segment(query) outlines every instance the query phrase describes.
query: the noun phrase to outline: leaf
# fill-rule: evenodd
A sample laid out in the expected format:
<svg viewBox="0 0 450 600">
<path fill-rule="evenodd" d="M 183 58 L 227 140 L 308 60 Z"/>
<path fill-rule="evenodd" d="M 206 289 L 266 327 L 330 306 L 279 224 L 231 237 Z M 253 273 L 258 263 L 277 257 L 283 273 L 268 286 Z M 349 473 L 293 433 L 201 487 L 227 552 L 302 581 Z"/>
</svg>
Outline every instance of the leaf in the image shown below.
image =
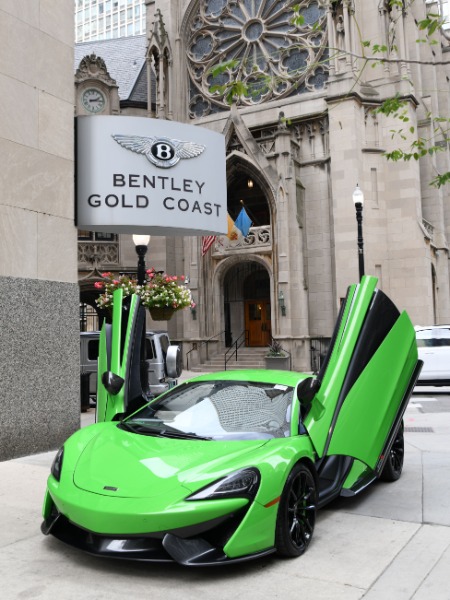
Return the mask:
<svg viewBox="0 0 450 600">
<path fill-rule="evenodd" d="M 450 172 L 447 172 L 443 174 L 438 174 L 432 181 L 431 179 L 430 185 L 434 187 L 439 188 L 441 187 L 450 181 Z"/>
<path fill-rule="evenodd" d="M 233 70 L 239 65 L 239 61 L 236 59 L 230 59 L 232 60 L 225 61 L 218 64 L 214 67 L 211 68 L 210 72 L 213 77 L 216 77 L 227 71 L 232 70 Z"/>
</svg>

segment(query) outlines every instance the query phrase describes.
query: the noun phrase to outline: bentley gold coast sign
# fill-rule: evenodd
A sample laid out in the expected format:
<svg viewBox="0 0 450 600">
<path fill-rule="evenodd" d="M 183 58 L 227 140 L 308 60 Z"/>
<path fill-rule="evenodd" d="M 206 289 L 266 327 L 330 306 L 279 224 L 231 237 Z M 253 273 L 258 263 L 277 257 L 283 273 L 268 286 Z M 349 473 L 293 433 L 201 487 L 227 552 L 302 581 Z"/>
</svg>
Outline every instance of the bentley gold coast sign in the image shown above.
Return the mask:
<svg viewBox="0 0 450 600">
<path fill-rule="evenodd" d="M 110 116 L 77 117 L 76 226 L 81 229 L 114 233 L 145 233 L 157 235 L 198 235 L 227 233 L 227 204 L 224 136 L 204 128 L 163 120 L 140 117 Z"/>
</svg>

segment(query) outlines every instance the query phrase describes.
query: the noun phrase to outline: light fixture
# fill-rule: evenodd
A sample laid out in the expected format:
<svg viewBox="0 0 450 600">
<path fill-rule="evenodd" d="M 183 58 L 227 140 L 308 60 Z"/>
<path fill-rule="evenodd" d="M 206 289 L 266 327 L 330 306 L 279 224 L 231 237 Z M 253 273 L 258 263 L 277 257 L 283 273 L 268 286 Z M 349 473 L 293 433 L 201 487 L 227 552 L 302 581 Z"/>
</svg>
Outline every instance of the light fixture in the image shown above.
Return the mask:
<svg viewBox="0 0 450 600">
<path fill-rule="evenodd" d="M 133 241 L 135 245 L 136 252 L 138 256 L 137 275 L 137 281 L 138 285 L 142 285 L 145 283 L 146 273 L 145 257 L 151 237 L 150 235 L 145 235 L 133 234 Z"/>
<path fill-rule="evenodd" d="M 352 198 L 355 205 L 356 206 L 359 202 L 362 206 L 364 203 L 364 196 L 363 192 L 359 186 L 359 184 L 357 184 L 355 189 L 353 192 Z"/>
<path fill-rule="evenodd" d="M 358 258 L 359 274 L 360 280 L 365 275 L 364 260 L 363 237 L 362 222 L 363 218 L 362 214 L 364 201 L 364 195 L 358 184 L 357 184 L 352 196 L 356 211 L 357 227 L 357 232 Z"/>
<path fill-rule="evenodd" d="M 253 180 L 250 177 L 247 182 L 247 185 L 249 189 L 253 188 L 254 184 Z"/>
<path fill-rule="evenodd" d="M 286 308 L 283 291 L 281 290 L 280 289 L 278 299 L 279 303 L 279 307 L 281 311 L 282 316 L 286 316 Z"/>
<path fill-rule="evenodd" d="M 148 246 L 149 243 L 152 236 L 148 235 L 133 234 L 132 238 L 135 245 L 136 246 Z"/>
</svg>

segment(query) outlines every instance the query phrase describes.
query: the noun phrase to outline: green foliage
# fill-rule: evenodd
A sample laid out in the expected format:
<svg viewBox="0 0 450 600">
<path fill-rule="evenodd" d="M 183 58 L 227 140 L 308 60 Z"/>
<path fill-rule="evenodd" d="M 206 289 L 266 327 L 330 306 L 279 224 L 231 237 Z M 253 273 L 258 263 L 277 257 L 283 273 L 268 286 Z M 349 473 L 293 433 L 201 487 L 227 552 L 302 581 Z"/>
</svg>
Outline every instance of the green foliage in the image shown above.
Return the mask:
<svg viewBox="0 0 450 600">
<path fill-rule="evenodd" d="M 303 26 L 305 22 L 305 18 L 304 17 L 300 12 L 300 5 L 294 5 L 293 7 L 294 15 L 291 21 L 292 24 L 298 27 L 302 27 Z"/>
<path fill-rule="evenodd" d="M 426 18 L 418 22 L 418 30 L 425 31 L 428 36 L 432 36 L 438 28 L 439 28 L 445 23 L 445 19 L 441 17 L 441 15 L 433 13 L 428 13 Z"/>
<path fill-rule="evenodd" d="M 272 338 L 272 342 L 268 345 L 268 349 L 267 356 L 270 357 L 282 357 L 286 356 L 285 352 L 284 352 L 281 344 L 279 341 Z"/>
<path fill-rule="evenodd" d="M 411 142 L 409 151 L 398 149 L 385 153 L 387 159 L 395 162 L 401 160 L 405 161 L 416 160 L 428 155 L 430 156 L 447 149 L 448 143 L 448 129 L 450 126 L 450 119 L 439 116 L 435 117 L 431 113 L 427 113 L 427 117 L 433 129 L 433 134 L 437 135 L 443 142 L 439 144 L 434 143 L 434 137 L 429 139 L 421 137 Z M 408 101 L 397 95 L 384 101 L 375 111 L 386 116 L 391 116 L 405 123 L 409 121 L 407 114 L 407 109 Z M 450 181 L 450 172 L 436 175 L 429 184 L 438 188 Z M 408 140 L 403 129 L 391 130 L 392 138 L 398 136 L 403 140 Z M 417 132 L 414 126 L 410 126 L 407 131 L 411 136 Z M 445 124 L 448 128 L 444 128 Z"/>
<path fill-rule="evenodd" d="M 450 172 L 447 172 L 441 175 L 438 174 L 436 177 L 431 180 L 430 185 L 434 187 L 439 188 L 444 185 L 450 182 Z"/>
</svg>

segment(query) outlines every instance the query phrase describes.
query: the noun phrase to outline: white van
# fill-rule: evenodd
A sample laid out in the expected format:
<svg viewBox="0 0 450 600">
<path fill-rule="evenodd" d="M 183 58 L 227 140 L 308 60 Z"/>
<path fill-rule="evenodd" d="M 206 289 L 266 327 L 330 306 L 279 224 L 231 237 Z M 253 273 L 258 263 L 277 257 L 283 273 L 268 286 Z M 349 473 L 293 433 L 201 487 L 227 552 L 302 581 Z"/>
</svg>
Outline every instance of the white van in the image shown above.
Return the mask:
<svg viewBox="0 0 450 600">
<path fill-rule="evenodd" d="M 146 331 L 146 359 L 148 370 L 149 391 L 152 396 L 157 396 L 177 383 L 176 378 L 180 373 L 180 369 L 174 369 L 173 361 L 180 361 L 181 351 L 179 346 L 171 345 L 167 331 Z M 81 378 L 89 379 L 89 395 L 92 399 L 96 397 L 97 379 L 97 365 L 100 331 L 80 332 L 80 372 Z"/>
<path fill-rule="evenodd" d="M 450 325 L 437 325 L 433 326 L 415 326 L 419 358 L 424 363 L 416 385 L 443 386 L 450 386 Z"/>
</svg>

